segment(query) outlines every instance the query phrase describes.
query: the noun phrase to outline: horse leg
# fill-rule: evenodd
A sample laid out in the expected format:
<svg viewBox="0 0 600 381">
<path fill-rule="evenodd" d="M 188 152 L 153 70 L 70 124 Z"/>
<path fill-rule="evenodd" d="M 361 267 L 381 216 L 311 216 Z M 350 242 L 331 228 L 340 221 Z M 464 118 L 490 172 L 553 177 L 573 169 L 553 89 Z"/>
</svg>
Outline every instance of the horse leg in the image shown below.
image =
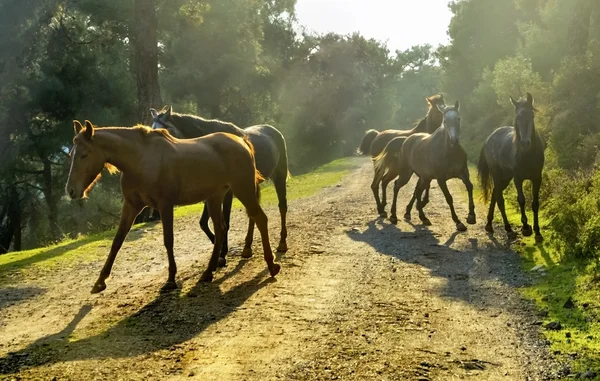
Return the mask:
<svg viewBox="0 0 600 381">
<path fill-rule="evenodd" d="M 245 240 L 245 244 L 241 255 L 243 259 L 244 258 L 251 258 L 253 254 L 252 251 L 252 247 L 254 230 L 255 222 L 253 218 L 249 216 L 249 223 L 247 233 Z"/>
<path fill-rule="evenodd" d="M 507 217 L 505 209 L 505 201 L 503 195 L 503 190 L 507 187 L 510 180 L 506 181 L 498 182 L 494 178 L 494 191 L 497 204 L 502 216 L 506 232 L 509 239 L 515 239 L 517 235 L 512 229 Z"/>
<path fill-rule="evenodd" d="M 517 191 L 518 196 L 517 198 L 520 209 L 522 226 L 521 233 L 522 231 L 523 236 L 531 236 L 533 233 L 532 229 L 528 222 L 525 209 L 525 196 L 523 192 L 523 179 L 516 177 L 515 176 L 514 181 L 515 187 Z"/>
<path fill-rule="evenodd" d="M 163 233 L 164 245 L 167 251 L 169 265 L 168 272 L 168 280 L 162 288 L 161 291 L 168 291 L 178 288 L 175 279 L 177 270 L 173 250 L 174 241 L 173 230 L 173 205 L 163 205 L 159 210 L 161 217 L 163 229 Z"/>
<path fill-rule="evenodd" d="M 392 203 L 391 210 L 390 223 L 396 224 L 398 220 L 396 215 L 397 205 L 397 200 L 398 194 L 400 189 L 409 182 L 412 175 L 412 170 L 408 169 L 399 171 L 399 178 L 395 181 L 394 186 L 393 202 Z"/>
<path fill-rule="evenodd" d="M 413 193 L 413 195 L 406 208 L 406 212 L 405 213 L 404 218 L 407 222 L 411 220 L 411 213 L 414 202 L 417 200 L 417 192 L 419 188 L 419 186 L 421 182 L 421 178 L 420 177 Z"/>
<path fill-rule="evenodd" d="M 419 217 L 424 226 L 430 226 L 431 224 L 430 220 L 425 216 L 424 212 L 424 208 L 426 205 L 423 198 L 423 194 L 430 186 L 431 180 L 420 180 L 417 185 L 417 189 L 415 190 L 416 194 L 417 205 L 417 209 L 419 213 Z"/>
<path fill-rule="evenodd" d="M 468 193 L 469 205 L 469 213 L 467 217 L 467 224 L 476 224 L 475 206 L 473 196 L 473 185 L 470 180 L 470 176 L 469 171 L 466 165 L 461 178 L 461 179 L 466 188 Z"/>
<path fill-rule="evenodd" d="M 542 177 L 532 178 L 532 191 L 533 195 L 532 208 L 534 216 L 534 222 L 535 240 L 539 243 L 543 241 L 543 237 L 540 231 L 538 215 L 539 209 L 539 193 L 542 181 Z"/>
<path fill-rule="evenodd" d="M 386 173 L 381 181 L 382 187 L 382 195 L 383 197 L 381 203 L 381 205 L 382 213 L 379 215 L 385 218 L 387 215 L 385 211 L 385 207 L 387 204 L 387 187 L 390 182 L 395 178 L 399 175 L 398 174 L 393 167 L 389 169 L 387 173 Z"/>
<path fill-rule="evenodd" d="M 255 221 L 260 233 L 264 254 L 264 258 L 267 264 L 271 276 L 273 277 L 279 273 L 281 265 L 274 263 L 274 258 L 270 244 L 268 232 L 268 219 L 258 202 L 256 191 L 250 192 L 244 187 L 234 188 L 235 195 L 245 207 L 250 218 L 252 229 Z M 251 187 L 255 188 L 254 183 Z"/>
<path fill-rule="evenodd" d="M 114 238 L 109 254 L 98 278 L 91 291 L 92 294 L 98 293 L 106 289 L 105 281 L 110 275 L 113 264 L 117 254 L 121 247 L 123 242 L 131 228 L 132 225 L 138 214 L 144 209 L 144 205 L 135 203 L 125 199 L 122 208 L 120 221 L 117 232 Z"/>
<path fill-rule="evenodd" d="M 287 235 L 286 218 L 288 205 L 287 204 L 287 191 L 286 187 L 287 173 L 280 173 L 275 176 L 274 181 L 273 180 L 278 200 L 278 205 L 280 213 L 281 221 L 280 241 L 276 250 L 278 252 L 287 252 L 288 248 L 287 243 Z"/>
<path fill-rule="evenodd" d="M 200 282 L 211 282 L 213 279 L 213 272 L 217 270 L 219 261 L 220 251 L 225 238 L 225 223 L 222 208 L 222 204 L 224 195 L 220 194 L 221 195 L 214 195 L 206 201 L 206 205 L 211 219 L 212 219 L 215 231 L 215 242 L 210 260 L 207 268 L 200 277 Z"/>
<path fill-rule="evenodd" d="M 489 209 L 487 219 L 487 223 L 485 227 L 485 229 L 488 233 L 492 233 L 492 235 L 494 231 L 493 228 L 493 220 L 496 201 L 495 191 L 493 191 L 491 197 Z"/>
<path fill-rule="evenodd" d="M 379 186 L 380 182 L 376 174 L 375 174 L 372 182 L 371 187 L 376 203 L 378 213 L 380 217 L 386 217 L 386 214 L 379 195 Z M 383 194 L 385 194 L 385 189 L 382 184 Z"/>
<path fill-rule="evenodd" d="M 438 180 L 438 183 L 450 208 L 452 218 L 456 225 L 458 231 L 462 232 L 467 230 L 466 226 L 461 222 L 456 213 L 453 204 L 453 199 L 451 195 L 447 186 L 446 180 Z"/>
<path fill-rule="evenodd" d="M 423 209 L 429 202 L 429 198 L 430 185 L 430 183 L 425 190 L 425 194 L 422 200 Z"/>
<path fill-rule="evenodd" d="M 206 235 L 212 243 L 213 245 L 215 241 L 215 237 L 209 226 L 208 222 L 209 220 L 209 215 L 206 203 L 204 203 L 203 211 L 201 217 L 199 221 L 199 224 L 201 229 Z"/>
<path fill-rule="evenodd" d="M 232 206 L 233 196 L 232 192 L 228 191 L 225 195 L 223 201 L 222 207 L 224 220 L 225 230 L 224 241 L 220 250 L 220 255 L 218 261 L 218 267 L 226 267 L 226 256 L 228 252 L 228 233 L 230 225 L 230 218 Z"/>
</svg>

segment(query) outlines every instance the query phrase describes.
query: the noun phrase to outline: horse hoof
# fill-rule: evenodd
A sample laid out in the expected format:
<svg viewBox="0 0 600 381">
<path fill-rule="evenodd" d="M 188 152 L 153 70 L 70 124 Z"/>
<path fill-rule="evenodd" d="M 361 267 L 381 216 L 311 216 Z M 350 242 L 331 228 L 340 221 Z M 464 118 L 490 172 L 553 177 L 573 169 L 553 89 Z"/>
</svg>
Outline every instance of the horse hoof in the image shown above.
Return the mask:
<svg viewBox="0 0 600 381">
<path fill-rule="evenodd" d="M 517 238 L 517 233 L 513 231 L 508 231 L 507 234 L 507 236 L 509 240 L 513 240 Z"/>
<path fill-rule="evenodd" d="M 104 281 L 100 282 L 99 280 L 98 282 L 96 282 L 91 291 L 91 294 L 94 294 L 99 293 L 105 290 L 106 289 L 106 285 Z"/>
<path fill-rule="evenodd" d="M 168 292 L 177 289 L 177 285 L 176 283 L 171 281 L 167 281 L 163 286 L 161 289 L 161 292 Z"/>
<path fill-rule="evenodd" d="M 536 243 L 542 243 L 544 240 L 543 236 L 540 234 L 536 234 L 535 239 Z"/>
<path fill-rule="evenodd" d="M 379 212 L 379 216 L 382 218 L 387 218 L 387 212 L 383 211 L 381 212 Z"/>
<path fill-rule="evenodd" d="M 279 264 L 275 263 L 273 263 L 269 268 L 269 270 L 271 277 L 275 277 L 280 271 L 281 267 Z"/>
<path fill-rule="evenodd" d="M 284 253 L 288 251 L 288 248 L 286 243 L 280 243 L 276 250 L 277 252 Z"/>
<path fill-rule="evenodd" d="M 522 227 L 521 231 L 523 235 L 524 236 L 528 237 L 532 235 L 533 234 L 533 230 L 532 230 L 531 226 L 527 225 Z"/>
<path fill-rule="evenodd" d="M 212 282 L 213 278 L 213 274 L 212 271 L 207 270 L 202 274 L 200 278 L 200 282 L 204 282 L 208 283 Z"/>
<path fill-rule="evenodd" d="M 426 226 L 431 226 L 432 224 L 430 220 L 426 218 L 422 219 L 421 220 L 423 225 Z"/>
<path fill-rule="evenodd" d="M 493 226 L 491 224 L 487 224 L 485 227 L 486 232 L 490 233 L 491 234 L 495 233 L 494 232 Z"/>
<path fill-rule="evenodd" d="M 457 231 L 462 232 L 467 231 L 467 227 L 461 222 L 458 222 L 460 223 L 457 223 L 456 228 L 457 226 Z"/>
<path fill-rule="evenodd" d="M 226 258 L 224 257 L 219 257 L 218 260 L 218 267 L 225 267 L 227 262 Z"/>
<path fill-rule="evenodd" d="M 476 216 L 474 215 L 469 215 L 467 218 L 467 223 L 472 225 L 476 224 Z"/>
<path fill-rule="evenodd" d="M 253 255 L 252 249 L 250 248 L 244 248 L 241 255 L 243 259 L 244 258 L 247 259 L 252 257 Z"/>
<path fill-rule="evenodd" d="M 389 219 L 392 224 L 397 224 L 398 220 L 396 216 L 391 216 L 390 219 Z"/>
<path fill-rule="evenodd" d="M 411 215 L 410 213 L 406 213 L 404 216 L 404 219 L 407 221 L 411 221 Z"/>
</svg>

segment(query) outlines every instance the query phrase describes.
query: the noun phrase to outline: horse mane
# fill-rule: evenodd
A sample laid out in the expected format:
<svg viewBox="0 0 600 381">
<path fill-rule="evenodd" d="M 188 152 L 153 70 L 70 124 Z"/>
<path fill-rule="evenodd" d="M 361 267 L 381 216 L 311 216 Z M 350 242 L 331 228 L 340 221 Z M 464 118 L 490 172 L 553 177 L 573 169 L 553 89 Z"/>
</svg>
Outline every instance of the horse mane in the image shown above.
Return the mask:
<svg viewBox="0 0 600 381">
<path fill-rule="evenodd" d="M 184 136 L 191 137 L 198 137 L 216 132 L 227 132 L 239 136 L 244 136 L 245 134 L 243 130 L 233 123 L 223 121 L 216 119 L 206 119 L 199 116 L 188 114 L 182 114 L 173 112 L 171 115 L 171 119 L 178 129 L 182 132 Z"/>
<path fill-rule="evenodd" d="M 131 128 L 139 131 L 142 137 L 146 138 L 155 136 L 159 136 L 171 142 L 175 142 L 175 138 L 169 133 L 167 129 L 161 128 L 157 129 L 153 129 L 147 126 L 141 125 L 137 125 Z"/>
</svg>

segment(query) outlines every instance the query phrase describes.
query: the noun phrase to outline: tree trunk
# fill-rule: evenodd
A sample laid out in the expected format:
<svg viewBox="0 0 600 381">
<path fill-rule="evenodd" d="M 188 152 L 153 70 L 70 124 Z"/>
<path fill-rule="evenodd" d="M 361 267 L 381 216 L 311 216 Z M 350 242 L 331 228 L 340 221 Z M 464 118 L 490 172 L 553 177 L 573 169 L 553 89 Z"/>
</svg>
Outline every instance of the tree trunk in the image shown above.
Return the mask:
<svg viewBox="0 0 600 381">
<path fill-rule="evenodd" d="M 156 9 L 154 0 L 134 0 L 134 15 L 133 22 L 130 28 L 130 38 L 132 45 L 134 74 L 136 78 L 138 101 L 137 118 L 139 123 L 146 125 L 150 124 L 152 120 L 149 110 L 151 107 L 158 108 L 162 107 L 162 101 L 158 79 L 158 25 Z M 146 208 L 136 219 L 135 223 L 145 222 L 158 212 Z"/>
<path fill-rule="evenodd" d="M 15 250 L 20 249 L 21 244 L 20 239 L 20 209 L 18 193 L 16 186 L 12 185 L 8 193 L 6 208 L 5 206 L 0 217 L 0 254 L 4 254 L 8 252 L 13 241 L 13 238 L 17 238 L 15 241 Z"/>
<path fill-rule="evenodd" d="M 53 191 L 52 172 L 52 165 L 50 161 L 46 158 L 42 158 L 43 162 L 43 190 L 44 198 L 48 207 L 48 215 L 49 223 L 50 227 L 51 239 L 55 242 L 59 240 L 61 235 L 58 220 L 58 210 L 56 201 L 54 197 Z"/>
<path fill-rule="evenodd" d="M 153 107 L 158 108 L 162 106 L 162 102 L 158 80 L 158 26 L 156 9 L 154 0 L 134 0 L 134 9 L 135 15 L 130 31 L 130 39 L 132 43 L 134 63 L 134 70 L 137 86 L 138 104 L 137 117 L 139 123 L 146 124 L 150 124 L 151 120 L 149 108 Z"/>
</svg>

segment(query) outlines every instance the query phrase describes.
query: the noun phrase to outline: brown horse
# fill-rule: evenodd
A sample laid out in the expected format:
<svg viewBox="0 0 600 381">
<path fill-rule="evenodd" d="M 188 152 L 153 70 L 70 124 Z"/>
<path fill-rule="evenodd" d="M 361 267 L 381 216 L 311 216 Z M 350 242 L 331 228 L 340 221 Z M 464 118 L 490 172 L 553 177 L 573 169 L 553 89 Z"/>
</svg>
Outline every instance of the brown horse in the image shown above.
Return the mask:
<svg viewBox="0 0 600 381">
<path fill-rule="evenodd" d="M 275 127 L 266 124 L 252 126 L 242 129 L 231 123 L 213 119 L 205 119 L 199 116 L 177 113 L 172 111 L 172 106 L 164 107 L 160 112 L 150 109 L 153 119 L 153 128 L 166 128 L 170 134 L 179 138 L 198 138 L 216 132 L 226 132 L 242 137 L 247 137 L 255 149 L 256 167 L 264 178 L 271 178 L 278 198 L 281 221 L 281 228 L 280 241 L 277 247 L 277 252 L 287 252 L 287 229 L 286 225 L 287 205 L 286 181 L 289 175 L 286 143 L 282 134 Z M 226 226 L 225 239 L 219 260 L 219 266 L 225 266 L 228 249 L 228 234 L 233 197 L 230 191 L 225 197 L 223 205 L 223 210 Z M 250 218 L 244 247 L 242 253 L 242 258 L 248 258 L 252 256 L 252 246 L 254 230 L 254 221 Z M 209 215 L 205 206 L 200 222 L 200 227 L 214 244 L 214 235 L 211 231 L 208 222 Z"/>
<path fill-rule="evenodd" d="M 417 133 L 433 133 L 442 124 L 443 116 L 438 109 L 437 105 L 444 106 L 444 98 L 442 94 L 438 94 L 425 98 L 429 108 L 425 117 L 421 120 L 411 130 L 385 130 L 380 132 L 374 129 L 368 130 L 363 138 L 359 147 L 358 152 L 365 155 L 370 154 L 373 159 L 380 154 L 391 140 L 398 137 L 407 137 Z M 386 191 L 388 183 L 394 178 L 388 180 L 374 176 L 371 186 L 377 206 L 378 213 L 382 218 L 387 216 L 385 211 L 386 201 Z M 426 188 L 424 202 L 427 203 L 429 199 L 429 188 Z M 382 200 L 380 200 L 379 193 L 379 185 L 381 182 Z M 413 197 L 411 205 L 415 198 Z"/>
<path fill-rule="evenodd" d="M 258 203 L 258 183 L 263 179 L 256 169 L 253 147 L 249 141 L 228 133 L 215 133 L 198 139 L 180 140 L 173 137 L 165 129 L 155 130 L 142 126 L 132 128 L 118 127 L 95 128 L 90 121 L 85 121 L 85 129 L 78 121 L 74 121 L 75 134 L 74 143 L 71 153 L 71 166 L 65 192 L 73 199 L 84 198 L 100 176 L 103 166 L 111 172 L 121 171 L 121 186 L 124 199 L 119 226 L 107 259 L 98 279 L 92 289 L 92 293 L 98 293 L 106 288 L 105 280 L 109 277 L 114 260 L 136 217 L 146 205 L 159 210 L 162 219 L 164 242 L 167 252 L 169 264 L 168 279 L 162 290 L 169 290 L 177 287 L 175 282 L 176 268 L 173 251 L 173 206 L 194 204 L 205 200 L 215 228 L 215 243 L 208 267 L 199 280 L 210 282 L 217 267 L 219 252 L 224 240 L 225 228 L 222 206 L 224 196 L 230 189 L 246 208 L 249 216 L 254 219 L 261 234 L 265 260 L 271 275 L 275 276 L 280 271 L 280 265 L 275 263 L 269 241 L 267 217 Z"/>
</svg>

